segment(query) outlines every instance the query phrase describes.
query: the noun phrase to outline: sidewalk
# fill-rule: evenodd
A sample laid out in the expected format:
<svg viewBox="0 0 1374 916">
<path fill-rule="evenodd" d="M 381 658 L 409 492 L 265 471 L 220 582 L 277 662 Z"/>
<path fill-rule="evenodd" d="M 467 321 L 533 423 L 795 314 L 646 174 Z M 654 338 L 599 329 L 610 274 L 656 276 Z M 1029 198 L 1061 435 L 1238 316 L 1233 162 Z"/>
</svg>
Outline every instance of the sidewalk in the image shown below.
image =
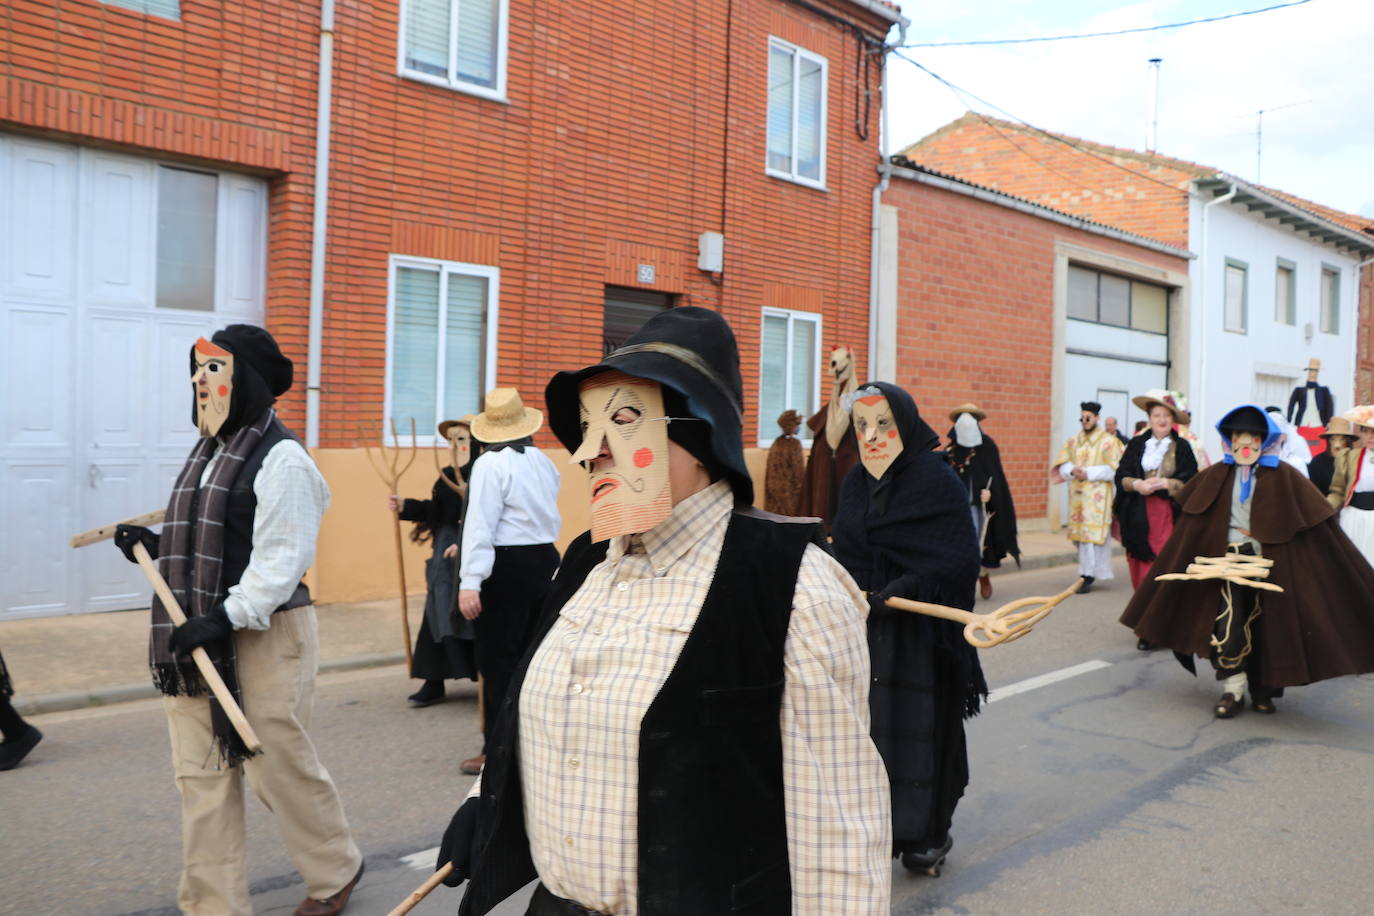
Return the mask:
<svg viewBox="0 0 1374 916">
<path fill-rule="evenodd" d="M 13 705 L 24 716 L 156 697 L 147 669 L 147 609 L 106 613 L 62 616 L 0 622 L 0 644 L 17 693 Z M 326 672 L 405 663 L 397 599 L 318 606 L 321 671 Z M 1030 570 L 1075 563 L 1077 554 L 1061 532 L 1024 532 L 1018 537 L 1023 551 L 1021 570 Z M 408 603 L 412 640 L 418 631 L 424 603 L 423 595 L 412 595 Z M 1007 560 L 994 576 L 1018 572 L 1016 564 Z"/>
</svg>

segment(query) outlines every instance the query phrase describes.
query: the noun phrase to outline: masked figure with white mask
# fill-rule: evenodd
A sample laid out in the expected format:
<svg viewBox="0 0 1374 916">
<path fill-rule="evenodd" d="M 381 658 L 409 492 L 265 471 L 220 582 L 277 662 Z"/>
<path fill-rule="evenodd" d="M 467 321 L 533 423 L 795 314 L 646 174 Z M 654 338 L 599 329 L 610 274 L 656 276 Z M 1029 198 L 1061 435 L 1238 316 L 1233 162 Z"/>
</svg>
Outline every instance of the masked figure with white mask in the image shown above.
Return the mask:
<svg viewBox="0 0 1374 916">
<path fill-rule="evenodd" d="M 835 555 L 871 598 L 867 632 L 874 676 L 870 698 L 873 738 L 885 760 L 892 788 L 893 844 L 891 852 L 908 870 L 936 874 L 952 846 L 950 830 L 954 810 L 969 780 L 964 720 L 978 713 L 987 688 L 976 650 L 965 641 L 961 624 L 890 608 L 884 600 L 894 596 L 971 610 L 979 571 L 979 551 L 969 510 L 968 492 L 938 449 L 939 437 L 921 417 L 909 393 L 894 385 L 876 381 L 860 388 L 852 410 L 862 463 L 846 477 L 833 530 Z"/>
<path fill-rule="evenodd" d="M 481 916 L 535 877 L 539 882 L 527 914 L 726 914 L 748 899 L 751 914 L 887 914 L 890 903 L 888 788 L 881 759 L 868 736 L 869 665 L 864 636 L 865 598 L 823 546 L 823 532 L 813 519 L 784 518 L 752 510 L 753 488 L 743 453 L 743 394 L 734 334 L 718 313 L 691 306 L 664 311 L 597 365 L 556 375 L 545 390 L 551 428 L 586 472 L 592 529 L 570 543 L 527 654 L 509 684 L 485 770 L 443 835 L 438 864 L 453 863 L 448 885 L 471 877 L 459 913 Z"/>
<path fill-rule="evenodd" d="M 1184 668 L 1195 673 L 1194 655 L 1209 659 L 1224 692 L 1213 708 L 1217 718 L 1231 718 L 1243 710 L 1246 689 L 1256 712 L 1273 713 L 1282 690 L 1334 677 L 1374 672 L 1374 618 L 1369 613 L 1369 596 L 1374 593 L 1374 572 L 1337 523 L 1335 511 L 1312 485 L 1277 455 L 1281 431 L 1272 417 L 1256 406 L 1246 405 L 1231 410 L 1217 425 L 1225 455 L 1221 462 L 1197 474 L 1176 496 L 1181 509 L 1172 534 L 1120 618 L 1139 638 L 1173 650 Z M 1159 580 L 1159 575 L 1185 572 L 1199 558 L 1262 557 L 1273 562 L 1264 580 L 1282 591 L 1260 590 L 1232 580 Z"/>
<path fill-rule="evenodd" d="M 153 600 L 150 656 L 154 682 L 164 695 L 182 814 L 183 868 L 177 903 L 185 914 L 252 914 L 245 865 L 244 778 L 270 811 L 309 894 L 295 916 L 328 916 L 342 911 L 362 873 L 362 857 L 347 824 L 339 796 L 306 731 L 312 711 L 319 644 L 315 612 L 303 576 L 313 560 L 321 517 L 329 502 L 329 489 L 308 453 L 279 420 L 272 404 L 292 386 L 293 366 L 267 330 L 239 323 L 196 341 L 190 352 L 192 418 L 201 434 L 174 485 L 160 537 L 145 528 L 120 525 L 114 541 L 132 562 L 135 541 L 147 547 L 188 619 L 174 628 L 159 598 Z M 250 755 L 189 656 L 203 646 L 262 743 L 262 754 Z"/>
<path fill-rule="evenodd" d="M 1010 554 L 1020 566 L 1015 506 L 996 442 L 980 427 L 987 414 L 971 401 L 950 410 L 949 416 L 954 425 L 948 434 L 949 443 L 945 455 L 968 492 L 970 511 L 981 549 L 980 594 L 986 600 L 993 592 L 989 571 L 1000 567 L 1002 559 Z"/>
</svg>

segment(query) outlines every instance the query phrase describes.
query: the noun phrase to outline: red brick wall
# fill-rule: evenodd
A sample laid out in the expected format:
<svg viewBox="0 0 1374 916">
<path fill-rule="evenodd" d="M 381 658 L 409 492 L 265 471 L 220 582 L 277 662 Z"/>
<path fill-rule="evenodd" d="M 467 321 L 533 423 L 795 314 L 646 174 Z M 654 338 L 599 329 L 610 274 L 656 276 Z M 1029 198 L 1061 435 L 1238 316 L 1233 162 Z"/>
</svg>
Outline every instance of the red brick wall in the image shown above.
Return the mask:
<svg viewBox="0 0 1374 916">
<path fill-rule="evenodd" d="M 376 429 L 382 403 L 388 255 L 402 254 L 497 265 L 501 270 L 498 382 L 517 386 L 537 405 L 553 371 L 594 360 L 600 353 L 603 285 L 633 285 L 633 265 L 652 262 L 658 270 L 655 289 L 680 294 L 679 302 L 719 308 L 738 331 L 749 402 L 756 400 L 760 310 L 765 304 L 821 310 L 827 344 L 866 343 L 871 189 L 876 180 L 879 71 L 869 71 L 874 103 L 864 112 L 855 74 L 859 45 L 853 33 L 783 0 L 605 1 L 572 4 L 511 0 L 506 104 L 397 76 L 398 0 L 340 4 L 337 19 L 321 445 L 352 445 L 360 429 Z M 302 369 L 306 354 L 319 4 L 289 0 L 252 0 L 229 4 L 184 0 L 179 23 L 88 0 L 13 0 L 0 9 L 0 127 L 271 175 L 267 322 Z M 828 58 L 827 191 L 769 178 L 764 174 L 767 40 L 771 33 Z M 725 274 L 714 279 L 696 270 L 697 236 L 719 230 L 726 238 Z M 887 23 L 841 0 L 819 4 L 880 36 Z M 303 417 L 303 383 L 284 405 L 292 417 Z M 856 137 L 856 117 L 870 136 Z"/>
<path fill-rule="evenodd" d="M 1186 249 L 1188 242 L 1188 183 L 1202 171 L 1161 157 L 1146 162 L 1141 157 L 1084 142 L 1077 144 L 1088 152 L 1009 123 L 968 114 L 903 151 L 915 163 L 1067 212 Z"/>
<path fill-rule="evenodd" d="M 506 104 L 396 76 L 398 2 L 340 7 L 339 22 L 321 445 L 344 445 L 379 416 L 383 389 L 387 256 L 401 254 L 492 264 L 501 269 L 498 383 L 519 386 L 527 402 L 541 405 L 543 387 L 555 370 L 593 362 L 600 355 L 604 285 L 634 285 L 634 264 L 654 264 L 657 290 L 679 294 L 679 303 L 721 309 L 739 337 L 748 402 L 756 400 L 761 306 L 820 303 L 827 341 L 866 341 L 871 200 L 877 161 L 877 107 L 867 113 L 868 140 L 856 137 L 854 88 L 857 41 L 852 34 L 782 0 L 736 0 L 730 20 L 725 0 L 687 4 L 645 0 L 567 4 L 511 0 Z M 769 178 L 764 174 L 767 41 L 771 33 L 829 59 L 827 191 Z M 696 269 L 697 237 L 706 230 L 725 233 L 725 271 L 718 283 Z M 861 11 L 837 1 L 833 9 L 857 21 Z"/>
<path fill-rule="evenodd" d="M 895 176 L 883 203 L 898 207 L 899 239 L 897 382 L 913 394 L 924 418 L 943 436 L 951 427 L 947 411 L 966 401 L 974 401 L 989 414 L 981 426 L 996 440 L 1021 520 L 1047 517 L 1047 485 L 1054 405 L 1051 400 L 1052 371 L 1057 359 L 1053 344 L 1055 244 L 1061 241 L 1154 267 L 1186 273 L 1187 260 L 1068 227 L 1052 221 Z"/>
</svg>

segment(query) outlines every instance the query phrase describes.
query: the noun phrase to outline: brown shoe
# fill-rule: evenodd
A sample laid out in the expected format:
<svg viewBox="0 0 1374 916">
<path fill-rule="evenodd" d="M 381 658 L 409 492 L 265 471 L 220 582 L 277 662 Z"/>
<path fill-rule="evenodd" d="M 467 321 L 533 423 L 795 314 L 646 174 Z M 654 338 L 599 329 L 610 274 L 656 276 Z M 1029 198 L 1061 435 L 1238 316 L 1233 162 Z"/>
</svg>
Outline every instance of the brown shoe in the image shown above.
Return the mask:
<svg viewBox="0 0 1374 916">
<path fill-rule="evenodd" d="M 1262 699 L 1253 697 L 1251 699 L 1253 709 L 1257 712 L 1265 714 L 1273 714 L 1277 711 L 1272 699 L 1266 698 Z"/>
<path fill-rule="evenodd" d="M 463 761 L 460 765 L 460 772 L 465 775 L 479 775 L 482 771 L 486 760 L 485 755 L 479 755 Z"/>
<path fill-rule="evenodd" d="M 342 889 L 333 895 L 323 900 L 319 900 L 307 897 L 294 911 L 294 916 L 335 916 L 343 911 L 348 902 L 352 892 L 359 881 L 364 871 L 365 863 L 360 863 L 360 867 L 352 880 Z"/>
<path fill-rule="evenodd" d="M 990 575 L 986 574 L 982 574 L 979 578 L 979 590 L 980 594 L 983 599 L 989 599 L 993 591 L 990 579 Z"/>
<path fill-rule="evenodd" d="M 1243 704 L 1241 700 L 1228 693 L 1223 693 L 1221 698 L 1214 707 L 1214 713 L 1217 718 L 1227 719 L 1235 717 L 1243 708 Z"/>
</svg>

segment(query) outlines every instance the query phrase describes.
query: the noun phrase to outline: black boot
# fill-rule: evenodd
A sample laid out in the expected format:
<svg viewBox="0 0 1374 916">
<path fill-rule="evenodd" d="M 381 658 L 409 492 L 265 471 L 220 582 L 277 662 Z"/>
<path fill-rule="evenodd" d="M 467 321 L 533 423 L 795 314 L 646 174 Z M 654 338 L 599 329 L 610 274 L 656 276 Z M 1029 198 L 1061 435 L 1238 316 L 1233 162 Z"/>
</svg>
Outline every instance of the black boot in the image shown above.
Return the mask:
<svg viewBox="0 0 1374 916">
<path fill-rule="evenodd" d="M 18 765 L 21 761 L 42 739 L 42 733 L 36 728 L 30 725 L 25 731 L 0 743 L 0 771 L 9 770 Z"/>
<path fill-rule="evenodd" d="M 420 708 L 444 702 L 446 698 L 443 679 L 430 679 L 425 681 L 421 689 L 407 698 L 408 703 L 413 707 Z"/>
<path fill-rule="evenodd" d="M 952 836 L 948 835 L 940 846 L 928 849 L 922 852 L 905 852 L 900 856 L 904 868 L 913 873 L 921 873 L 934 877 L 940 877 L 942 867 L 952 846 Z"/>
<path fill-rule="evenodd" d="M 1080 577 L 1083 583 L 1078 592 L 1078 594 L 1086 594 L 1090 592 L 1095 579 L 1093 576 L 1088 576 L 1084 575 Z"/>
</svg>

